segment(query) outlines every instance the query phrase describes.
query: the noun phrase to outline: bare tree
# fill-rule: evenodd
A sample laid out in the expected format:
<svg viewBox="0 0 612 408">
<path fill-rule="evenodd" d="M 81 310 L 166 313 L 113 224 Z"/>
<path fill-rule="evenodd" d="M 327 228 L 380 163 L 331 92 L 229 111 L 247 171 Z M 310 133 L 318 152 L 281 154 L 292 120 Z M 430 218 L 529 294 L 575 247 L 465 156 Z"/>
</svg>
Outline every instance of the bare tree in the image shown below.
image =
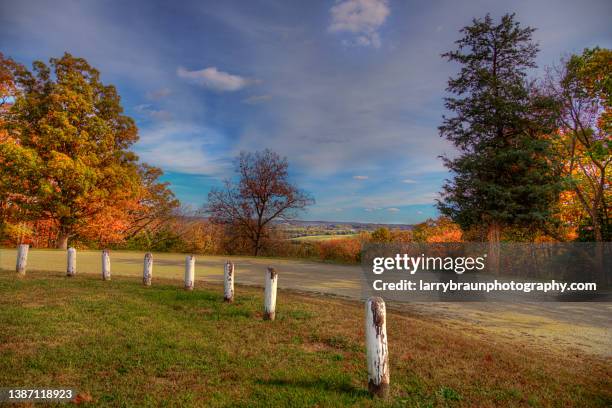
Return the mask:
<svg viewBox="0 0 612 408">
<path fill-rule="evenodd" d="M 239 176 L 238 185 L 227 180 L 224 188 L 220 189 L 213 188 L 208 195 L 208 202 L 205 210 L 209 215 L 212 222 L 228 225 L 236 229 L 236 231 L 251 242 L 254 256 L 260 253 L 272 221 L 276 219 L 290 219 L 295 217 L 299 211 L 314 203 L 314 199 L 306 193 L 300 190 L 288 181 L 288 163 L 286 158 L 282 158 L 276 153 L 267 149 L 253 153 L 242 152 L 237 159 L 237 172 Z"/>
</svg>

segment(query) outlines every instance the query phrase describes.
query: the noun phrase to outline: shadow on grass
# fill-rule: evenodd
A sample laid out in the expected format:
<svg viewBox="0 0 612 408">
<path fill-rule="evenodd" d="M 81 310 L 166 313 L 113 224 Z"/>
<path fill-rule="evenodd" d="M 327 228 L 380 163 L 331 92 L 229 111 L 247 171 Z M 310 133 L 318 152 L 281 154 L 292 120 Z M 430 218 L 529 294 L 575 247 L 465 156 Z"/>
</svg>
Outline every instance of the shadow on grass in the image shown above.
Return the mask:
<svg viewBox="0 0 612 408">
<path fill-rule="evenodd" d="M 355 386 L 349 383 L 345 382 L 340 383 L 324 379 L 303 379 L 299 380 L 281 379 L 273 379 L 265 380 L 259 379 L 254 382 L 260 385 L 293 388 L 299 388 L 328 391 L 348 394 L 356 398 L 360 398 L 369 397 L 370 395 L 368 391 L 364 389 L 355 387 Z"/>
</svg>

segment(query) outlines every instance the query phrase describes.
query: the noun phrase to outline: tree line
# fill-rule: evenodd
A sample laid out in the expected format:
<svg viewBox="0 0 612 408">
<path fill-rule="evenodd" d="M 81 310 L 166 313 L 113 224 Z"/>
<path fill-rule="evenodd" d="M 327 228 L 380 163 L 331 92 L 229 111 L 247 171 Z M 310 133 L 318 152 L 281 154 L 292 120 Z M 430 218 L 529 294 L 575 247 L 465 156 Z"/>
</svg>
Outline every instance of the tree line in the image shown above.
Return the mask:
<svg viewBox="0 0 612 408">
<path fill-rule="evenodd" d="M 121 246 L 138 249 L 163 248 L 185 250 L 205 247 L 208 251 L 247 252 L 258 255 L 270 237 L 272 222 L 277 219 L 294 217 L 302 209 L 315 201 L 289 181 L 288 160 L 269 150 L 254 153 L 244 152 L 237 159 L 238 183 L 228 179 L 222 189 L 211 189 L 205 208 L 196 212 L 183 209 L 166 182 L 161 182 L 162 170 L 142 162 L 131 148 L 138 139 L 138 131 L 133 119 L 125 115 L 116 87 L 101 83 L 100 73 L 85 60 L 66 53 L 60 58 L 51 58 L 49 62 L 35 61 L 30 70 L 0 53 L 0 240 L 61 248 L 66 248 L 69 240 L 85 246 Z"/>
<path fill-rule="evenodd" d="M 69 241 L 77 246 L 215 253 L 316 257 L 327 260 L 357 261 L 362 242 L 538 241 L 609 241 L 612 233 L 610 225 L 610 143 L 612 91 L 612 50 L 595 48 L 567 57 L 540 78 L 531 77 L 539 49 L 532 39 L 533 27 L 522 27 L 510 13 L 497 22 L 488 15 L 463 28 L 455 49 L 442 56 L 460 68 L 456 76 L 449 78 L 440 135 L 456 145 L 457 156 L 443 158 L 453 177 L 446 181 L 438 205 L 442 217 L 417 225 L 412 232 L 380 230 L 354 237 L 315 243 L 290 242 L 275 226 L 275 220 L 296 218 L 314 199 L 290 181 L 287 159 L 269 150 L 242 153 L 236 160 L 235 177 L 229 177 L 223 187 L 212 189 L 204 206 L 196 212 L 182 207 L 167 183 L 161 182 L 162 170 L 142 162 L 131 149 L 139 138 L 135 121 L 125 114 L 116 87 L 102 83 L 99 72 L 84 59 L 67 54 L 48 62 L 35 61 L 30 70 L 0 53 L 0 243 L 27 242 L 36 246 L 66 248 Z"/>
</svg>

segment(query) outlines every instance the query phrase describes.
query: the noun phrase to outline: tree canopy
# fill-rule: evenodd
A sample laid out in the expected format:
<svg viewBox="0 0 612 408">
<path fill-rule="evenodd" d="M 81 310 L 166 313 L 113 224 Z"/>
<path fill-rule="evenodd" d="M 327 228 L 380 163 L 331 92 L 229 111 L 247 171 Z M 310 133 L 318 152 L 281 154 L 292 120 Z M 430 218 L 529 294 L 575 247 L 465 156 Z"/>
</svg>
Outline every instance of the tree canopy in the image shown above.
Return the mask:
<svg viewBox="0 0 612 408">
<path fill-rule="evenodd" d="M 5 63 L 3 83 L 11 85 L 13 103 L 2 111 L 2 125 L 5 135 L 0 144 L 1 197 L 5 208 L 14 207 L 19 220 L 52 220 L 58 227 L 57 246 L 65 248 L 69 238 L 85 230 L 100 221 L 112 230 L 112 222 L 125 221 L 116 229 L 121 230 L 129 225 L 128 208 L 142 204 L 143 194 L 156 194 L 173 207 L 174 197 L 164 184 L 154 184 L 161 173 L 142 166 L 130 148 L 138 139 L 137 127 L 132 119 L 124 114 L 116 87 L 102 83 L 99 72 L 85 60 L 66 53 L 60 58 L 52 58 L 48 65 L 40 61 L 34 62 L 32 72 L 16 63 Z"/>
<path fill-rule="evenodd" d="M 551 207 L 556 201 L 559 188 L 559 180 L 549 156 L 550 142 L 548 136 L 556 127 L 556 106 L 553 100 L 539 94 L 527 79 L 528 70 L 534 67 L 538 47 L 532 40 L 533 28 L 521 27 L 512 14 L 505 14 L 497 24 L 488 14 L 484 19 L 475 19 L 472 24 L 461 30 L 463 37 L 456 42 L 458 48 L 442 55 L 450 61 L 460 64 L 459 74 L 448 81 L 447 91 L 453 95 L 445 98 L 445 106 L 452 115 L 443 117 L 443 124 L 439 127 L 440 135 L 455 144 L 460 154 L 456 157 L 443 159 L 455 177 L 443 186 L 442 200 L 438 202 L 438 209 L 466 230 L 483 226 L 490 241 L 498 241 L 503 226 L 543 227 L 550 217 Z"/>
</svg>

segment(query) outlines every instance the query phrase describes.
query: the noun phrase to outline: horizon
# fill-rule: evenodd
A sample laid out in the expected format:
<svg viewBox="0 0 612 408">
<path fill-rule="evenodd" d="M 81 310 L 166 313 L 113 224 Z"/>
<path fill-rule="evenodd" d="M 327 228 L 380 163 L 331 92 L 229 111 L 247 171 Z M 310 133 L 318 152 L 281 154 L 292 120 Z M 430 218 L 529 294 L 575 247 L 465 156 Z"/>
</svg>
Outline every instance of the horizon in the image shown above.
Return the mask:
<svg viewBox="0 0 612 408">
<path fill-rule="evenodd" d="M 260 150 L 267 147 L 288 158 L 292 181 L 315 197 L 316 203 L 296 220 L 412 225 L 437 215 L 434 203 L 444 179 L 451 176 L 437 156 L 452 155 L 455 149 L 438 135 L 437 128 L 442 120 L 446 81 L 458 68 L 442 59 L 439 54 L 452 49 L 462 27 L 489 12 L 497 20 L 503 13 L 514 11 L 522 25 L 535 27 L 534 39 L 540 46 L 535 74 L 556 63 L 563 56 L 593 46 L 612 47 L 612 29 L 606 16 L 612 15 L 612 3 L 603 1 L 585 3 L 517 2 L 510 11 L 502 3 L 490 4 L 485 12 L 479 1 L 464 2 L 459 10 L 450 2 L 434 4 L 377 0 L 363 0 L 357 18 L 350 13 L 350 1 L 287 4 L 283 2 L 215 3 L 184 2 L 180 7 L 154 2 L 79 4 L 71 2 L 1 3 L 0 26 L 5 54 L 28 66 L 35 60 L 61 56 L 65 52 L 85 58 L 100 71 L 103 82 L 117 86 L 125 112 L 136 120 L 141 140 L 133 148 L 143 161 L 161 167 L 176 196 L 185 204 L 199 209 L 210 188 L 233 176 L 232 159 L 242 150 Z"/>
</svg>

